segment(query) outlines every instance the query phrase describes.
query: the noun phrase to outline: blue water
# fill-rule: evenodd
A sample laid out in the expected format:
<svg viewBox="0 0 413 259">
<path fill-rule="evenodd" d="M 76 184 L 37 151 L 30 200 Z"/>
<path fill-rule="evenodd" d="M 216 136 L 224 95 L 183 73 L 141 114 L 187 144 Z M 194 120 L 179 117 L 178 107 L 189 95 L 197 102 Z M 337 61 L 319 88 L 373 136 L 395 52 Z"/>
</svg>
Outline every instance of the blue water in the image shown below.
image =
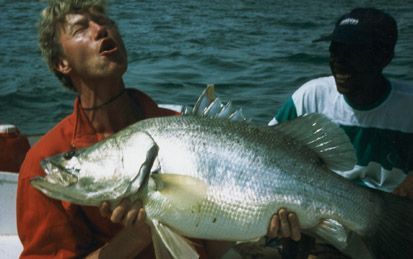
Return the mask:
<svg viewBox="0 0 413 259">
<path fill-rule="evenodd" d="M 413 1 L 394 0 L 360 1 L 341 0 L 331 1 L 322 0 L 312 1 L 245 0 L 189 1 L 182 0 L 170 1 L 143 1 L 124 0 L 109 2 L 108 11 L 118 23 L 128 50 L 129 66 L 124 78 L 127 86 L 142 89 L 160 103 L 192 104 L 207 83 L 215 84 L 218 95 L 225 100 L 231 99 L 238 105 L 242 106 L 246 116 L 252 118 L 254 123 L 265 124 L 283 102 L 296 88 L 309 79 L 329 74 L 328 59 L 328 43 L 311 43 L 314 39 L 331 31 L 335 20 L 342 14 L 357 6 L 372 6 L 385 10 L 395 17 L 399 25 L 399 39 L 394 60 L 385 71 L 388 76 L 413 83 Z M 46 3 L 37 1 L 24 1 L 0 0 L 0 70 L 0 123 L 11 123 L 17 125 L 26 134 L 44 133 L 72 110 L 74 94 L 62 87 L 43 61 L 38 50 L 36 25 L 39 13 Z"/>
</svg>

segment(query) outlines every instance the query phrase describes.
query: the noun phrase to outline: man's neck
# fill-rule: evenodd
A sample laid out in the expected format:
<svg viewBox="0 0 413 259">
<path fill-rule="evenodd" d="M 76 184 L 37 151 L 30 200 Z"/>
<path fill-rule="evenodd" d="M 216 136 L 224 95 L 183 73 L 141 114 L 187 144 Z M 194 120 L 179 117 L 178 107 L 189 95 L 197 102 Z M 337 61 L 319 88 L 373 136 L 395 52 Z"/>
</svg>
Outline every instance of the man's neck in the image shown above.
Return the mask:
<svg viewBox="0 0 413 259">
<path fill-rule="evenodd" d="M 126 92 L 114 102 L 106 106 L 99 109 L 93 110 L 88 110 L 84 111 L 89 120 L 97 133 L 102 134 L 107 137 L 143 118 L 143 112 L 140 108 L 136 101 L 132 99 L 130 95 Z"/>
<path fill-rule="evenodd" d="M 80 84 L 79 91 L 80 104 L 84 112 L 98 134 L 102 134 L 106 137 L 128 126 L 142 118 L 143 114 L 135 100 L 132 99 L 127 92 L 121 79 L 117 81 L 99 82 L 100 83 L 94 82 L 92 87 L 86 84 Z"/>
</svg>

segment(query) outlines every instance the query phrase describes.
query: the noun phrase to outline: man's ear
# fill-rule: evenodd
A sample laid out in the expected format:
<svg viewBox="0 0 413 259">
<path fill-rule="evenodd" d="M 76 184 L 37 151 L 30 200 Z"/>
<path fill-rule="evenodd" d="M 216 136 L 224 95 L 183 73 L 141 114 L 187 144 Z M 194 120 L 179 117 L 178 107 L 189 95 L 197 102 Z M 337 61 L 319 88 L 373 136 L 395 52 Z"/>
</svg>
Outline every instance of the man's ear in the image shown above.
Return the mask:
<svg viewBox="0 0 413 259">
<path fill-rule="evenodd" d="M 56 66 L 56 70 L 60 72 L 61 73 L 66 75 L 70 73 L 71 69 L 72 69 L 67 60 L 63 58 L 62 58 L 57 62 Z"/>
</svg>

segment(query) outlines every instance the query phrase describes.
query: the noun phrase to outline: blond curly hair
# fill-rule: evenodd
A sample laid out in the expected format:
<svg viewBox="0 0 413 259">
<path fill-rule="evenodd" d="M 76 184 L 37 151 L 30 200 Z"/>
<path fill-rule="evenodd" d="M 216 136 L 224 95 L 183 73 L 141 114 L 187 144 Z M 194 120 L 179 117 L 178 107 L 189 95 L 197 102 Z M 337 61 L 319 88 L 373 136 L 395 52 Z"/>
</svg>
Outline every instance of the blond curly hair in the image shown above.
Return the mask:
<svg viewBox="0 0 413 259">
<path fill-rule="evenodd" d="M 46 61 L 50 70 L 54 72 L 54 73 L 64 86 L 72 90 L 76 91 L 69 77 L 56 70 L 56 68 L 62 54 L 62 47 L 59 41 L 59 31 L 66 22 L 66 15 L 69 14 L 87 12 L 97 12 L 105 14 L 106 12 L 105 8 L 106 4 L 104 0 L 48 0 L 49 5 L 42 11 L 38 26 L 39 34 L 39 43 L 42 55 Z"/>
</svg>

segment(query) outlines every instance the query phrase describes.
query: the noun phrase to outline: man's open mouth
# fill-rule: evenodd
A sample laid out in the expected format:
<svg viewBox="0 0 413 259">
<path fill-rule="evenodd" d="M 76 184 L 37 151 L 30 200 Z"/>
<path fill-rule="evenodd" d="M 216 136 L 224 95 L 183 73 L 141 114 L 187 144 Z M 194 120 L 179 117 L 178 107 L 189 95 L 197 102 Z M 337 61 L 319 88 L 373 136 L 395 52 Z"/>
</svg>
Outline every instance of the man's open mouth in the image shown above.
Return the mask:
<svg viewBox="0 0 413 259">
<path fill-rule="evenodd" d="M 99 53 L 102 55 L 109 55 L 117 51 L 118 48 L 117 47 L 116 43 L 111 39 L 104 39 L 101 44 L 100 47 Z"/>
</svg>

